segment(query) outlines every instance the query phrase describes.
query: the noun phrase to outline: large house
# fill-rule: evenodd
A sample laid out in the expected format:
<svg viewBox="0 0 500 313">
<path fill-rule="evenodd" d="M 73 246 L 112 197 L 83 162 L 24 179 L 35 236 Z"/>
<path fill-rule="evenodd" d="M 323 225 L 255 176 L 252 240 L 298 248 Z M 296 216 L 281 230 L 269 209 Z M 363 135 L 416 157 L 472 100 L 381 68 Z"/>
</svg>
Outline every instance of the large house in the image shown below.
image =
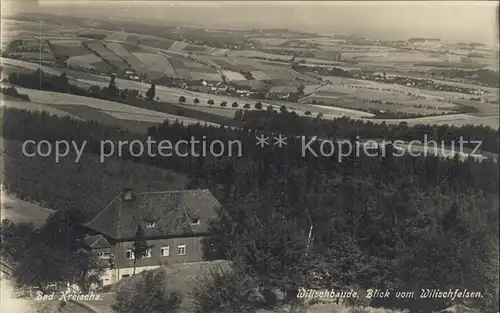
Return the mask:
<svg viewBox="0 0 500 313">
<path fill-rule="evenodd" d="M 130 189 L 126 189 L 110 203 L 93 219 L 85 225 L 91 231 L 86 240 L 87 247 L 109 265 L 101 281 L 102 286 L 112 284 L 133 274 L 134 258 L 133 247 L 138 226 L 142 226 L 144 233 L 144 238 L 151 247 L 145 257 L 136 259 L 136 273 L 170 264 L 196 262 L 204 259 L 203 238 L 209 235 L 209 220 L 218 218 L 220 213 L 220 204 L 209 190 L 187 190 L 135 193 Z"/>
</svg>

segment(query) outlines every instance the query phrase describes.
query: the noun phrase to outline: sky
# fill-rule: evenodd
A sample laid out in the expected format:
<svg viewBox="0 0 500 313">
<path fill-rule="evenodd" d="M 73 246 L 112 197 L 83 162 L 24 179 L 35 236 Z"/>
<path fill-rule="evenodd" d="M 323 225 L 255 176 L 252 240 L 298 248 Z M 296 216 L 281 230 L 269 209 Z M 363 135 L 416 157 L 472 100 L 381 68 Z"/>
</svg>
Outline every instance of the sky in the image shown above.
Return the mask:
<svg viewBox="0 0 500 313">
<path fill-rule="evenodd" d="M 435 37 L 455 41 L 473 41 L 496 45 L 498 41 L 498 1 L 330 1 L 164 1 L 125 1 L 119 0 L 111 1 L 89 0 L 85 1 L 71 0 L 43 0 L 37 1 L 12 0 L 3 2 L 8 12 L 34 11 L 34 7 L 41 12 L 51 12 L 71 15 L 76 13 L 79 15 L 107 17 L 112 16 L 161 24 L 190 23 L 212 27 L 283 28 L 332 34 L 355 34 L 383 39 L 407 39 L 411 37 Z"/>
</svg>

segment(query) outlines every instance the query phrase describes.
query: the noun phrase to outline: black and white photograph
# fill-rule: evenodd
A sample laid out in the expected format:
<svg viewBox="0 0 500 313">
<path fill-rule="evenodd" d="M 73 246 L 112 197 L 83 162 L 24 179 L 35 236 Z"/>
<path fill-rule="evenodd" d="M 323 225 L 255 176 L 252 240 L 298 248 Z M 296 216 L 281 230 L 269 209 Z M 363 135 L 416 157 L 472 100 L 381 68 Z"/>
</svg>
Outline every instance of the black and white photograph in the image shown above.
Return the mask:
<svg viewBox="0 0 500 313">
<path fill-rule="evenodd" d="M 493 1 L 288 1 L 2 0 L 0 10 L 0 140 L 1 258 L 0 313 L 499 313 L 499 91 L 499 2 Z"/>
</svg>

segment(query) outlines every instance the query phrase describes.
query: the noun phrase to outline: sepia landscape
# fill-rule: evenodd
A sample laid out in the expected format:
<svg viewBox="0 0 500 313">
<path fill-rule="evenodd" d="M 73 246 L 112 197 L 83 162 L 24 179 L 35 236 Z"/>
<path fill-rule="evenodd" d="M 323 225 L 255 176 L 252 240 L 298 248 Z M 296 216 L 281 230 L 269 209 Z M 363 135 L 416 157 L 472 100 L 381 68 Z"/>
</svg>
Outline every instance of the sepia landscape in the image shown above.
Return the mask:
<svg viewBox="0 0 500 313">
<path fill-rule="evenodd" d="M 494 21 L 496 4 L 482 2 L 457 4 L 333 2 L 192 2 L 104 1 L 100 4 L 83 1 L 73 3 L 60 0 L 2 4 L 1 45 L 1 198 L 2 312 L 15 313 L 269 313 L 273 312 L 320 313 L 497 313 L 499 309 L 498 155 L 499 151 L 499 46 Z M 150 152 L 150 142 L 169 142 L 171 155 Z M 412 18 L 411 12 L 426 12 L 430 27 Z M 309 295 L 327 290 L 329 295 Z"/>
</svg>

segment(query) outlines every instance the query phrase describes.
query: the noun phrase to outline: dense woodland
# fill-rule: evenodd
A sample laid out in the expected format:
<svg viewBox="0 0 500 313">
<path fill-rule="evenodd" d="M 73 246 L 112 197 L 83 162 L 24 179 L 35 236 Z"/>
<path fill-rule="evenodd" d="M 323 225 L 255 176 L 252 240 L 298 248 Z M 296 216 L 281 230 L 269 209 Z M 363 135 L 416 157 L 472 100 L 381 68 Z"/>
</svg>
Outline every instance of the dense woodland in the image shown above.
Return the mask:
<svg viewBox="0 0 500 313">
<path fill-rule="evenodd" d="M 214 233 L 206 255 L 212 258 L 228 258 L 234 261 L 235 268 L 253 279 L 247 285 L 268 290 L 276 288 L 286 293 L 286 300 L 291 300 L 299 287 L 314 286 L 350 287 L 358 289 L 381 288 L 416 290 L 423 288 L 461 288 L 484 292 L 486 297 L 470 305 L 484 306 L 484 312 L 496 312 L 498 308 L 498 177 L 498 164 L 491 161 L 476 162 L 469 160 L 405 157 L 384 157 L 352 156 L 339 163 L 335 156 L 326 158 L 301 155 L 299 139 L 289 139 L 286 148 L 256 148 L 254 131 L 165 123 L 148 131 L 148 135 L 157 140 L 188 140 L 193 136 L 199 138 L 206 136 L 207 140 L 241 140 L 244 152 L 241 157 L 132 157 L 125 154 L 123 159 L 159 168 L 173 170 L 190 177 L 190 188 L 209 188 L 220 200 L 226 213 L 225 218 L 213 225 Z M 8 108 L 3 113 L 3 138 L 14 141 L 35 140 L 61 140 L 88 141 L 86 153 L 99 154 L 101 140 L 146 140 L 146 135 L 136 134 L 91 122 L 85 122 Z M 32 188 L 12 183 L 18 176 L 29 177 L 33 173 L 20 167 L 18 173 L 6 172 L 4 184 L 8 190 L 37 201 L 53 198 L 53 186 L 59 184 L 56 179 L 47 177 L 45 183 Z M 374 306 L 410 308 L 414 311 L 442 308 L 448 304 L 445 300 L 415 300 L 404 302 L 391 298 L 371 301 Z M 95 208 L 89 208 L 78 194 L 85 192 L 74 185 L 64 197 L 59 197 L 56 209 L 79 206 L 96 213 Z M 80 175 L 89 164 L 86 158 L 81 164 L 67 163 L 64 169 L 54 165 L 52 170 L 62 176 L 73 177 Z M 455 130 L 467 135 L 468 128 Z M 92 176 L 97 171 L 91 170 L 86 175 Z M 119 174 L 115 178 L 118 182 L 124 174 Z"/>
</svg>

